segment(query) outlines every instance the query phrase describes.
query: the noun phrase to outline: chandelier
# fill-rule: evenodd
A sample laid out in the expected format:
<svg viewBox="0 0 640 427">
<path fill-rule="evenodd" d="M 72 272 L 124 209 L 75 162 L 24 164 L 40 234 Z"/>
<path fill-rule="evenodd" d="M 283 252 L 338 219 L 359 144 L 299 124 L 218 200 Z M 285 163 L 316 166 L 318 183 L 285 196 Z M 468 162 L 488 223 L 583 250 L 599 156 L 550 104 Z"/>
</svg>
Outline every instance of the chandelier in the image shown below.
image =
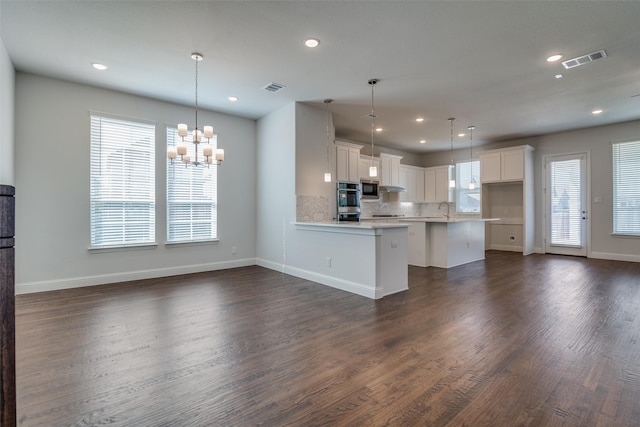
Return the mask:
<svg viewBox="0 0 640 427">
<path fill-rule="evenodd" d="M 217 165 L 221 165 L 224 158 L 224 149 L 214 149 L 210 142 L 214 135 L 213 130 L 213 126 L 203 126 L 202 131 L 198 127 L 198 63 L 203 60 L 203 55 L 197 52 L 193 52 L 190 57 L 195 61 L 195 127 L 191 133 L 191 141 L 194 145 L 195 151 L 194 160 L 187 152 L 187 141 L 184 139 L 189 136 L 188 125 L 183 123 L 178 124 L 178 136 L 182 139 L 176 146 L 168 147 L 168 157 L 172 162 L 180 155 L 180 161 L 187 166 L 191 165 L 196 167 L 206 165 L 207 167 L 212 164 Z M 201 155 L 199 152 L 199 145 L 202 145 Z"/>
</svg>

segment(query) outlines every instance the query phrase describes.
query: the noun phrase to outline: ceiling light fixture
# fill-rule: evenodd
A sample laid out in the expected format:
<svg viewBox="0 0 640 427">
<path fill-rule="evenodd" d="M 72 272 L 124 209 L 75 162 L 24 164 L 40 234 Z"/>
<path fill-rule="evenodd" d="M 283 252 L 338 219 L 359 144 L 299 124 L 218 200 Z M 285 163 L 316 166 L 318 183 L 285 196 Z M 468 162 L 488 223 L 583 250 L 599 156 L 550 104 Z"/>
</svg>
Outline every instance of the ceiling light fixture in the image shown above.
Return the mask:
<svg viewBox="0 0 640 427">
<path fill-rule="evenodd" d="M 332 178 L 330 170 L 330 146 L 329 123 L 330 113 L 329 111 L 328 104 L 334 101 L 331 99 L 324 99 L 324 101 L 326 112 L 326 171 L 328 171 L 324 173 L 324 182 L 332 182 Z"/>
<path fill-rule="evenodd" d="M 454 178 L 449 180 L 449 188 L 455 188 L 455 183 L 456 185 L 454 170 L 455 172 L 455 166 L 453 156 L 453 123 L 455 119 L 456 118 L 449 118 L 450 126 L 450 152 L 451 160 L 450 158 L 451 169 L 450 173 L 454 174 L 451 176 Z"/>
<path fill-rule="evenodd" d="M 473 152 L 472 145 L 473 135 L 473 131 L 476 127 L 472 125 L 468 127 L 470 135 L 470 162 L 471 176 L 470 181 L 468 187 L 470 190 L 474 190 L 475 188 L 476 183 L 473 174 Z"/>
<path fill-rule="evenodd" d="M 367 82 L 371 87 L 371 111 L 370 115 L 371 119 L 371 163 L 369 169 L 369 177 L 377 177 L 378 175 L 377 167 L 374 164 L 374 137 L 375 123 L 374 102 L 374 86 L 378 83 L 379 79 L 371 79 Z"/>
<path fill-rule="evenodd" d="M 108 68 L 106 65 L 99 63 L 93 63 L 91 64 L 94 69 L 102 71 L 106 70 Z"/>
<path fill-rule="evenodd" d="M 593 115 L 598 115 L 602 113 L 604 111 L 601 109 L 594 109 L 592 112 Z"/>
<path fill-rule="evenodd" d="M 378 127 L 374 130 L 377 132 L 382 132 L 383 130 L 383 128 L 379 127 Z"/>
<path fill-rule="evenodd" d="M 306 46 L 310 48 L 314 48 L 318 46 L 319 46 L 320 42 L 318 39 L 314 38 L 309 38 L 304 41 L 305 46 Z"/>
<path fill-rule="evenodd" d="M 203 60 L 203 55 L 197 52 L 193 52 L 190 57 L 195 61 L 195 127 L 191 134 L 191 141 L 194 145 L 195 159 L 192 161 L 187 148 L 185 137 L 188 137 L 188 125 L 183 123 L 178 124 L 178 134 L 181 138 L 181 142 L 176 146 L 168 147 L 168 158 L 173 162 L 179 154 L 182 162 L 187 166 L 191 165 L 196 166 L 215 164 L 213 165 L 221 165 L 224 158 L 224 149 L 218 149 L 214 150 L 210 143 L 213 136 L 213 126 L 204 126 L 202 132 L 198 127 L 198 63 Z M 207 143 L 203 144 L 202 151 L 203 158 L 199 159 L 198 145 L 203 142 L 203 138 L 207 138 Z"/>
<path fill-rule="evenodd" d="M 423 140 L 418 141 L 421 143 L 419 144 L 425 144 L 427 141 L 423 139 Z"/>
<path fill-rule="evenodd" d="M 463 137 L 467 134 L 463 133 L 460 133 L 459 132 L 458 137 Z"/>
<path fill-rule="evenodd" d="M 236 96 L 229 96 L 228 99 L 231 102 L 236 102 L 240 99 Z"/>
<path fill-rule="evenodd" d="M 562 58 L 564 56 L 561 54 L 554 54 L 546 58 L 546 61 L 549 62 L 556 62 Z"/>
<path fill-rule="evenodd" d="M 557 73 L 554 77 L 557 79 L 560 79 L 564 77 L 563 74 L 559 73 L 558 75 Z"/>
<path fill-rule="evenodd" d="M 419 118 L 416 118 L 416 122 L 423 122 L 424 120 L 425 119 L 421 117 L 417 117 Z"/>
</svg>

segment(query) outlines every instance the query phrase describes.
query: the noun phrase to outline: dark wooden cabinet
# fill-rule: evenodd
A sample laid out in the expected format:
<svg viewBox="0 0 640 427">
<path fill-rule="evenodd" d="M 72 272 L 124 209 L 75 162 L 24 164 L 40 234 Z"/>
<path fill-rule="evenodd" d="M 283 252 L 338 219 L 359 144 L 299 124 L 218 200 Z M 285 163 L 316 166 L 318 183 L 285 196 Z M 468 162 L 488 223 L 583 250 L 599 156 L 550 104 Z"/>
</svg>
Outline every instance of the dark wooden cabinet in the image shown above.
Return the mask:
<svg viewBox="0 0 640 427">
<path fill-rule="evenodd" d="M 0 426 L 16 426 L 16 389 L 15 366 L 15 316 L 14 254 L 15 197 L 15 190 L 13 186 L 0 185 L 0 324 L 1 333 L 0 340 Z"/>
</svg>

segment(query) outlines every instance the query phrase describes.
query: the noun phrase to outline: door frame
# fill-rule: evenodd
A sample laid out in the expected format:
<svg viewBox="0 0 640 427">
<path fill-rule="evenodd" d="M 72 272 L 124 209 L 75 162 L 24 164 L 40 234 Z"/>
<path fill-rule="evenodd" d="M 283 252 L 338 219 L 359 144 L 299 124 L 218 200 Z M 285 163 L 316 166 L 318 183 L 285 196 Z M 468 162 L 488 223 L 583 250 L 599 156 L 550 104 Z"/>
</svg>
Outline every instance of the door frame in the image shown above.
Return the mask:
<svg viewBox="0 0 640 427">
<path fill-rule="evenodd" d="M 581 151 L 543 155 L 541 168 L 542 170 L 542 219 L 541 228 L 542 248 L 544 253 L 551 253 L 546 250 L 550 246 L 547 241 L 549 235 L 548 228 L 550 225 L 550 219 L 547 218 L 548 212 L 548 203 L 549 199 L 547 193 L 549 184 L 548 179 L 547 165 L 549 161 L 554 158 L 566 157 L 585 156 L 585 163 L 584 168 L 585 172 L 584 181 L 586 219 L 584 224 L 585 230 L 585 240 L 584 244 L 586 257 L 591 258 L 591 184 L 590 150 L 585 151 Z"/>
</svg>

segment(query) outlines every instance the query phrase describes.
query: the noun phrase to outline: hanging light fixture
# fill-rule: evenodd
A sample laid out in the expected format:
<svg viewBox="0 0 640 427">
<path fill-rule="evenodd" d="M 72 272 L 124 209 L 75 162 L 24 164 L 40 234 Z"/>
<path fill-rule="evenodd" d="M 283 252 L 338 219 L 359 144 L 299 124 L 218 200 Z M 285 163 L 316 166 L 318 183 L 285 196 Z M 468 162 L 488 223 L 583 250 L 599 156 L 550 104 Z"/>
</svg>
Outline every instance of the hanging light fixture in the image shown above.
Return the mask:
<svg viewBox="0 0 640 427">
<path fill-rule="evenodd" d="M 450 145 L 451 167 L 452 179 L 449 180 L 449 188 L 455 188 L 456 184 L 455 175 L 455 166 L 453 156 L 453 123 L 455 119 L 456 118 L 449 118 L 450 126 Z"/>
<path fill-rule="evenodd" d="M 471 125 L 472 126 L 468 126 L 468 127 L 470 134 L 470 164 L 471 176 L 470 181 L 468 187 L 470 190 L 474 190 L 476 185 L 476 183 L 473 174 L 473 152 L 472 145 L 473 135 L 473 131 L 475 128 L 475 126 Z"/>
<path fill-rule="evenodd" d="M 369 177 L 377 177 L 378 173 L 377 168 L 374 163 L 374 141 L 375 123 L 374 102 L 374 86 L 378 83 L 379 79 L 371 79 L 367 82 L 371 87 L 371 111 L 370 115 L 371 119 L 371 163 L 369 169 Z"/>
<path fill-rule="evenodd" d="M 183 123 L 178 124 L 178 135 L 181 139 L 177 146 L 168 147 L 168 158 L 173 162 L 179 155 L 181 161 L 187 166 L 191 165 L 196 166 L 213 165 L 221 165 L 224 158 L 224 149 L 214 149 L 210 143 L 214 135 L 212 126 L 204 126 L 201 131 L 198 127 L 198 63 L 203 60 L 203 55 L 197 52 L 193 52 L 190 57 L 195 61 L 195 127 L 191 134 L 191 142 L 194 144 L 195 152 L 194 160 L 187 152 L 187 141 L 184 139 L 189 136 L 188 125 Z M 202 157 L 199 157 L 199 145 L 202 144 Z M 203 142 L 206 138 L 206 143 Z"/>
<path fill-rule="evenodd" d="M 324 101 L 326 112 L 326 171 L 328 171 L 324 173 L 324 182 L 332 182 L 332 178 L 330 170 L 330 145 L 329 124 L 329 120 L 330 114 L 328 106 L 329 102 L 330 103 L 334 101 L 331 99 L 325 99 Z"/>
</svg>

